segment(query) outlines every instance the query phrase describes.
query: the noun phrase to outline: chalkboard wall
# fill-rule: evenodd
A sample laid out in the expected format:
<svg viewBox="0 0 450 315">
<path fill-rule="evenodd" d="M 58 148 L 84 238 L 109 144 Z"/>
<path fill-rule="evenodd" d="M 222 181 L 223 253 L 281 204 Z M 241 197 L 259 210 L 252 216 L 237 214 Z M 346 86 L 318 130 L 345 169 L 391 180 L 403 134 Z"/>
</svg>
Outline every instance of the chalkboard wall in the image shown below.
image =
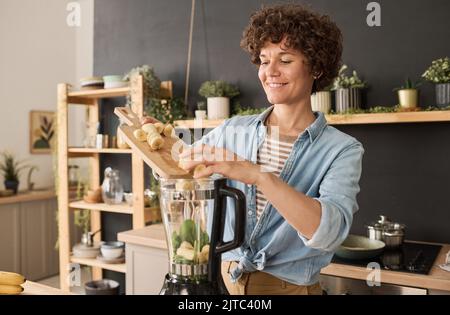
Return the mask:
<svg viewBox="0 0 450 315">
<path fill-rule="evenodd" d="M 418 123 L 411 124 L 339 126 L 339 129 L 355 137 L 364 144 L 365 151 L 359 199 L 360 210 L 355 216 L 352 233 L 365 234 L 364 224 L 383 214 L 407 225 L 407 239 L 450 243 L 450 206 L 448 198 L 450 191 L 450 123 Z M 329 14 L 342 30 L 344 37 L 343 61 L 369 83 L 364 107 L 396 105 L 396 97 L 391 89 L 402 84 L 406 76 L 417 80 L 433 59 L 450 55 L 450 18 L 450 0 L 415 0 L 377 1 L 381 7 L 381 27 L 369 27 L 366 22 L 368 0 L 315 0 L 298 2 L 307 4 L 319 12 Z M 95 31 L 94 68 L 97 75 L 124 73 L 136 65 L 150 64 L 162 80 L 173 80 L 175 96 L 184 96 L 191 0 L 95 0 Z M 263 4 L 279 3 L 279 1 L 233 0 L 197 0 L 196 4 L 189 92 L 189 107 L 192 111 L 199 98 L 197 92 L 203 80 L 222 79 L 237 84 L 241 90 L 240 102 L 243 106 L 264 107 L 268 104 L 257 79 L 256 70 L 239 46 L 240 37 L 251 13 Z M 131 227 L 131 219 L 109 215 L 102 219 L 110 227 L 103 231 L 105 238 L 114 239 L 117 232 Z M 420 105 L 427 108 L 435 103 L 433 86 L 427 82 L 421 87 Z M 124 182 L 129 181 L 130 171 L 124 157 L 110 157 L 102 165 L 120 163 Z M 118 124 L 109 109 L 103 109 L 105 129 L 112 131 Z M 106 102 L 107 108 L 123 103 L 123 99 Z"/>
</svg>

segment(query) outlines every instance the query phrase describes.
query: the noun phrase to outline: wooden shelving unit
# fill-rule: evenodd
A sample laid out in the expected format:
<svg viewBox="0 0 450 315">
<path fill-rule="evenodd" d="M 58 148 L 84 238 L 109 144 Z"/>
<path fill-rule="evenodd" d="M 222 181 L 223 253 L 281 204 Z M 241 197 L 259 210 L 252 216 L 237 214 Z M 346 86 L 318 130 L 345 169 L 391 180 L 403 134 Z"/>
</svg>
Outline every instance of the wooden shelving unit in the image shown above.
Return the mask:
<svg viewBox="0 0 450 315">
<path fill-rule="evenodd" d="M 415 112 L 380 113 L 364 114 L 347 114 L 341 115 L 337 114 L 333 115 L 326 115 L 326 119 L 330 125 L 340 125 L 363 124 L 377 124 L 400 123 L 440 122 L 450 121 L 450 111 L 417 111 Z M 222 124 L 224 120 L 179 120 L 174 122 L 177 128 L 187 129 L 206 128 L 214 128 Z"/>
<path fill-rule="evenodd" d="M 122 273 L 126 273 L 126 267 L 125 263 L 119 264 L 110 264 L 104 263 L 94 258 L 80 258 L 72 256 L 70 256 L 70 262 L 75 263 L 77 263 L 83 265 L 87 265 L 103 269 L 105 269 Z"/>
<path fill-rule="evenodd" d="M 144 206 L 144 164 L 142 159 L 132 153 L 132 149 L 97 149 L 68 147 L 68 109 L 70 105 L 79 104 L 88 105 L 88 121 L 96 125 L 99 119 L 100 100 L 104 98 L 123 97 L 130 95 L 132 103 L 132 109 L 138 116 L 143 116 L 143 76 L 136 76 L 131 79 L 130 86 L 125 88 L 78 91 L 70 91 L 70 85 L 64 83 L 58 85 L 58 153 L 59 183 L 58 188 L 60 275 L 60 285 L 62 290 L 69 291 L 70 287 L 68 282 L 70 262 L 91 266 L 93 279 L 102 279 L 102 269 L 106 269 L 125 273 L 125 264 L 108 264 L 96 259 L 85 259 L 71 256 L 69 212 L 74 209 L 85 209 L 91 211 L 91 231 L 98 231 L 101 227 L 101 212 L 123 213 L 133 215 L 132 224 L 133 229 L 144 227 L 148 215 Z M 100 154 L 131 154 L 133 207 L 124 203 L 118 205 L 92 204 L 81 201 L 69 201 L 68 175 L 69 158 L 89 158 L 90 176 L 90 189 L 100 187 Z M 98 233 L 95 238 L 96 243 L 101 240 Z"/>
<path fill-rule="evenodd" d="M 130 206 L 125 203 L 114 205 L 110 205 L 103 203 L 88 203 L 84 201 L 75 201 L 69 203 L 69 208 L 74 209 L 92 210 L 96 211 L 100 211 L 116 213 L 133 214 L 133 207 Z"/>
</svg>

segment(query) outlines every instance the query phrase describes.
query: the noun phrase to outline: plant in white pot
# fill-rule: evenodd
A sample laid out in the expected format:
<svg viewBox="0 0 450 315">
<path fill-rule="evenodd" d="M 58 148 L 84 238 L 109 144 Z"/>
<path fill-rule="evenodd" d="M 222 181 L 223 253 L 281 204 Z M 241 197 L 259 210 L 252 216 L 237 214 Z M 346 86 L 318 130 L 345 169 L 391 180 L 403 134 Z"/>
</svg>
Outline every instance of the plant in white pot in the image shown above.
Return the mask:
<svg viewBox="0 0 450 315">
<path fill-rule="evenodd" d="M 240 93 L 237 87 L 231 84 L 224 81 L 205 81 L 201 86 L 199 90 L 199 94 L 207 99 L 207 111 L 208 119 L 224 119 L 230 117 L 230 99 L 234 97 L 239 95 Z"/>
<path fill-rule="evenodd" d="M 450 105 L 450 61 L 449 57 L 445 57 L 433 61 L 429 68 L 423 73 L 422 77 L 431 82 L 435 83 L 436 95 L 436 103 L 437 107 L 446 107 Z"/>
<path fill-rule="evenodd" d="M 401 109 L 410 110 L 415 110 L 418 106 L 418 98 L 419 93 L 418 86 L 420 86 L 421 82 L 413 82 L 408 78 L 407 78 L 404 85 L 400 87 L 392 89 L 398 93 L 399 104 Z"/>
<path fill-rule="evenodd" d="M 332 90 L 334 90 L 336 94 L 336 112 L 341 113 L 361 108 L 361 101 L 362 97 L 361 92 L 362 89 L 367 87 L 367 84 L 359 78 L 356 71 L 352 71 L 352 76 L 347 76 L 345 73 L 348 67 L 344 64 L 339 71 L 338 77 L 336 77 L 333 83 Z"/>
<path fill-rule="evenodd" d="M 331 108 L 331 86 L 328 86 L 323 89 L 312 94 L 311 95 L 311 106 L 313 111 L 319 111 L 325 113 L 323 114 L 327 114 L 330 112 Z"/>
</svg>

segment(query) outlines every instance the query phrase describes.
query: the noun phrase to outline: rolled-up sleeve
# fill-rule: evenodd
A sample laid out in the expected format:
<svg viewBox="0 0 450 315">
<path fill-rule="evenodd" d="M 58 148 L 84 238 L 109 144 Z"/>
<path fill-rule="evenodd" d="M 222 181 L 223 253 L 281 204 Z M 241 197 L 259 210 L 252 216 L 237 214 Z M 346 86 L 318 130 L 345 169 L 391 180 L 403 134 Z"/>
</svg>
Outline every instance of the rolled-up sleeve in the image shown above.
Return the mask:
<svg viewBox="0 0 450 315">
<path fill-rule="evenodd" d="M 322 210 L 320 224 L 310 240 L 299 232 L 299 237 L 304 241 L 305 245 L 309 247 L 326 251 L 334 251 L 345 239 L 348 235 L 352 222 L 354 213 L 359 210 L 356 198 L 360 190 L 359 182 L 362 169 L 362 158 L 365 151 L 360 143 L 356 141 L 345 148 L 336 158 L 325 175 L 320 185 L 319 192 L 319 197 L 313 198 L 320 202 Z"/>
</svg>

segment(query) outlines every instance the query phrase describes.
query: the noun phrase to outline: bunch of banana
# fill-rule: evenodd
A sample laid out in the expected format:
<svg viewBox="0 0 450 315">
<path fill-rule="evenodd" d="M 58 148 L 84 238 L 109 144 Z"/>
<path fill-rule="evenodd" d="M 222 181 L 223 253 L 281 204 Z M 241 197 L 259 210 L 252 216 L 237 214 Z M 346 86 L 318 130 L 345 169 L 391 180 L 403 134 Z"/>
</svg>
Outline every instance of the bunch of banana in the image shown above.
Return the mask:
<svg viewBox="0 0 450 315">
<path fill-rule="evenodd" d="M 19 294 L 24 291 L 22 286 L 21 286 L 26 280 L 24 276 L 17 273 L 10 272 L 0 271 L 0 295 L 3 294 Z"/>
</svg>

